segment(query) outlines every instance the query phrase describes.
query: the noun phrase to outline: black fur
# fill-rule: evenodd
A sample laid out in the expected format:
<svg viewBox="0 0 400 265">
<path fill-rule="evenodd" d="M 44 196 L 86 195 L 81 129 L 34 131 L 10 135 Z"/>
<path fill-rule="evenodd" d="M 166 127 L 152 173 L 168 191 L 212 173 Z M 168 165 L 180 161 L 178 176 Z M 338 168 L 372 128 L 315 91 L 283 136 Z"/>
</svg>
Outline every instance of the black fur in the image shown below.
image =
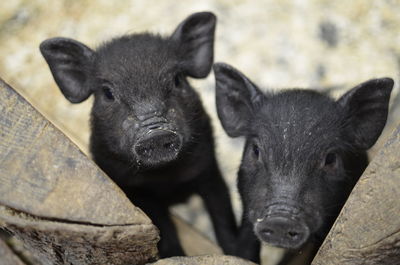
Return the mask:
<svg viewBox="0 0 400 265">
<path fill-rule="evenodd" d="M 215 157 L 211 124 L 198 95 L 188 82 L 185 77 L 205 78 L 210 72 L 213 60 L 213 47 L 216 18 L 212 13 L 204 12 L 191 15 L 181 23 L 170 37 L 163 37 L 147 33 L 119 37 L 105 43 L 94 51 L 83 44 L 71 39 L 55 38 L 44 41 L 39 48 L 48 63 L 56 82 L 67 99 L 74 103 L 79 103 L 93 94 L 95 98 L 91 116 L 92 133 L 90 143 L 91 151 L 96 162 L 124 191 L 134 204 L 143 209 L 160 229 L 161 237 L 159 244 L 160 257 L 166 257 L 184 254 L 176 234 L 175 228 L 169 216 L 168 206 L 186 200 L 191 194 L 196 193 L 202 197 L 209 212 L 215 229 L 217 239 L 226 253 L 233 253 L 236 230 L 236 226 L 227 187 L 219 171 Z"/>
<path fill-rule="evenodd" d="M 228 135 L 234 137 L 243 136 L 247 139 L 238 176 L 238 188 L 242 199 L 244 211 L 236 255 L 259 262 L 259 240 L 286 249 L 299 249 L 312 240 L 317 247 L 321 244 L 352 189 L 368 163 L 366 150 L 372 146 L 379 136 L 386 122 L 390 95 L 393 85 L 393 79 L 387 78 L 370 80 L 352 89 L 336 101 L 329 97 L 315 91 L 294 89 L 276 93 L 263 93 L 248 79 L 240 72 L 225 64 L 215 64 L 217 111 L 222 124 Z"/>
</svg>

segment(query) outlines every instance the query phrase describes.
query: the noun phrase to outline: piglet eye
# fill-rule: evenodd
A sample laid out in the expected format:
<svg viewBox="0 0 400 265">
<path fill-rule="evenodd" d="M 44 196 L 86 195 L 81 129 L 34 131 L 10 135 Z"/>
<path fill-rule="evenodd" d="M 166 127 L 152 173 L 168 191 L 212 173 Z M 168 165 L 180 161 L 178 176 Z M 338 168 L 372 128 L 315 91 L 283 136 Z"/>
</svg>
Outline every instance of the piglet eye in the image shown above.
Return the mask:
<svg viewBox="0 0 400 265">
<path fill-rule="evenodd" d="M 114 99 L 115 99 L 113 94 L 111 88 L 107 86 L 104 86 L 102 87 L 103 93 L 105 97 L 108 101 L 114 101 Z"/>
<path fill-rule="evenodd" d="M 325 166 L 334 166 L 336 163 L 337 159 L 337 155 L 334 153 L 328 153 L 325 158 Z"/>
<path fill-rule="evenodd" d="M 175 75 L 174 80 L 175 87 L 179 87 L 181 84 L 180 76 L 179 75 Z"/>
<path fill-rule="evenodd" d="M 253 144 L 252 149 L 254 155 L 257 159 L 259 157 L 259 153 L 260 153 L 259 147 L 255 144 Z"/>
</svg>

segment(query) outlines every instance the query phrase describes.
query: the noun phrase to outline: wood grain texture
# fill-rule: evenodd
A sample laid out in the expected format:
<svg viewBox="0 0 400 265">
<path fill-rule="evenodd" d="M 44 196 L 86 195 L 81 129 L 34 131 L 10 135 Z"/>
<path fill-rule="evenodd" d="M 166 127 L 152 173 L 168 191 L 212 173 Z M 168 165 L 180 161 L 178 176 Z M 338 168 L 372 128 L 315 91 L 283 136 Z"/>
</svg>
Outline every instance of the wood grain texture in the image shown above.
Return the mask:
<svg viewBox="0 0 400 265">
<path fill-rule="evenodd" d="M 41 265 L 60 265 L 64 264 L 77 265 L 90 265 L 100 264 L 104 265 L 145 264 L 157 259 L 157 251 L 156 244 L 159 240 L 158 231 L 152 224 L 140 224 L 116 226 L 98 226 L 87 224 L 82 224 L 66 223 L 42 219 L 12 210 L 0 205 L 0 225 L 13 233 L 16 237 L 22 241 L 24 245 L 41 263 Z"/>
<path fill-rule="evenodd" d="M 7 230 L 23 242 L 25 247 L 43 264 L 68 264 L 72 265 L 107 264 L 144 264 L 157 258 L 157 243 L 159 239 L 159 231 L 141 210 L 133 205 L 119 188 L 87 157 L 62 133 L 33 108 L 30 104 L 0 79 L 0 221 L 0 227 Z"/>
<path fill-rule="evenodd" d="M 146 224 L 151 224 L 150 219 L 139 209 L 133 206 L 120 189 L 62 133 L 33 108 L 30 104 L 0 79 L 0 184 L 0 204 L 37 216 L 71 221 L 105 225 Z"/>
<path fill-rule="evenodd" d="M 386 264 L 393 265 L 400 265 L 400 154 L 400 124 L 395 130 L 384 146 L 371 162 L 355 187 L 340 214 L 337 220 L 320 249 L 312 264 L 315 265 L 331 265 L 335 264 L 346 265 L 382 265 Z"/>
<path fill-rule="evenodd" d="M 243 259 L 231 256 L 217 255 L 203 255 L 205 256 L 183 257 L 175 257 L 162 259 L 150 265 L 205 265 L 203 264 L 212 265 L 254 265 L 256 264 L 251 262 Z"/>
</svg>

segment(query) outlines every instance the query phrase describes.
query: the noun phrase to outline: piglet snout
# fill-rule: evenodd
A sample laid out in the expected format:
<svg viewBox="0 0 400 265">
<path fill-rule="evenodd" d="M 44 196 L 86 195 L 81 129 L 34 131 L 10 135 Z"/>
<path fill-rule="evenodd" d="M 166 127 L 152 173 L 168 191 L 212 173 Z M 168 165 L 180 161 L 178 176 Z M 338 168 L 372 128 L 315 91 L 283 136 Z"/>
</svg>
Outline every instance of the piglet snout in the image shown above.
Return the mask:
<svg viewBox="0 0 400 265">
<path fill-rule="evenodd" d="M 176 133 L 172 131 L 159 129 L 155 129 L 146 134 L 137 141 L 134 146 L 133 150 L 136 156 L 141 162 L 149 164 L 157 163 L 168 162 L 175 159 L 178 155 L 181 148 L 182 142 L 181 138 Z"/>
<path fill-rule="evenodd" d="M 259 238 L 263 241 L 272 245 L 279 247 L 291 249 L 296 249 L 302 246 L 306 242 L 308 238 L 310 233 L 308 228 L 305 224 L 283 216 L 271 216 L 265 218 L 262 222 L 256 225 L 256 233 Z"/>
<path fill-rule="evenodd" d="M 272 245 L 283 248 L 294 249 L 300 248 L 308 239 L 310 235 L 310 230 L 306 223 L 301 219 L 301 213 L 298 208 L 293 208 L 285 204 L 277 204 L 270 207 L 269 206 L 268 213 L 264 218 L 258 219 L 255 225 L 255 231 L 260 240 Z"/>
</svg>

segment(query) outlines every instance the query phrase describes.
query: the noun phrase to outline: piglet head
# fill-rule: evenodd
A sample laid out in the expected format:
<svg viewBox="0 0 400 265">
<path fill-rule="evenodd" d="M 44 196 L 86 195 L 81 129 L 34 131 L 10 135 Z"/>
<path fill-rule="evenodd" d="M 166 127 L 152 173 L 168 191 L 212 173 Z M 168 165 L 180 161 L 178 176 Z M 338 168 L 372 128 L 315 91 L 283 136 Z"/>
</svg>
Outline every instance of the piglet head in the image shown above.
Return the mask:
<svg viewBox="0 0 400 265">
<path fill-rule="evenodd" d="M 365 82 L 352 89 L 336 101 L 328 96 L 309 90 L 289 90 L 278 93 L 262 93 L 250 80 L 237 70 L 225 64 L 215 64 L 217 111 L 222 124 L 228 135 L 232 137 L 243 136 L 247 139 L 239 172 L 238 187 L 242 198 L 245 218 L 253 225 L 255 235 L 262 241 L 280 247 L 291 249 L 298 249 L 311 238 L 325 236 L 367 163 L 366 150 L 374 144 L 386 123 L 390 93 L 393 86 L 393 80 L 389 78 L 376 79 Z"/>
<path fill-rule="evenodd" d="M 46 40 L 41 44 L 40 49 L 49 66 L 55 80 L 64 96 L 72 103 L 82 102 L 92 94 L 94 95 L 94 104 L 92 110 L 92 151 L 97 148 L 128 162 L 137 162 L 148 167 L 159 166 L 177 159 L 184 149 L 188 147 L 198 133 L 197 128 L 201 122 L 202 106 L 197 94 L 189 84 L 185 77 L 204 78 L 210 72 L 213 60 L 213 47 L 216 18 L 211 12 L 194 13 L 183 21 L 169 38 L 147 33 L 122 36 L 107 42 L 94 50 L 75 40 L 64 38 L 54 38 Z"/>
</svg>

